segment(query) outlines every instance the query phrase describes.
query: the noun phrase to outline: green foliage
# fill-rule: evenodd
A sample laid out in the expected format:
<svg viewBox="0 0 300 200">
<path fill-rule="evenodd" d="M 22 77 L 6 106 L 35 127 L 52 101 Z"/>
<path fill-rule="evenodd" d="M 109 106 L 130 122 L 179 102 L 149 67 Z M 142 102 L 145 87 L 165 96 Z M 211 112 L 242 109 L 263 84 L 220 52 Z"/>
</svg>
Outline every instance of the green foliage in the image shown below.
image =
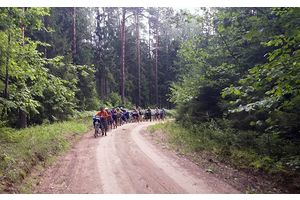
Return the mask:
<svg viewBox="0 0 300 200">
<path fill-rule="evenodd" d="M 180 131 L 168 130 L 173 133 L 176 143 L 186 145 L 189 149 L 209 151 L 220 156 L 224 161 L 228 160 L 238 167 L 264 171 L 268 173 L 279 173 L 299 177 L 299 130 L 300 112 L 299 108 L 300 98 L 299 82 L 300 78 L 299 51 L 300 35 L 299 8 L 218 8 L 205 13 L 198 21 L 208 28 L 181 45 L 179 52 L 179 60 L 176 64 L 179 69 L 178 80 L 172 84 L 170 100 L 177 104 L 177 122 L 183 126 Z M 206 17 L 213 20 L 207 22 Z M 298 187 L 295 183 L 291 183 L 294 187 Z"/>
<path fill-rule="evenodd" d="M 109 108 L 110 107 L 114 107 L 120 105 L 122 105 L 121 96 L 117 93 L 113 92 L 106 98 L 106 102 L 108 102 L 105 104 L 111 103 L 110 104 Z"/>
<path fill-rule="evenodd" d="M 90 119 L 93 115 L 94 117 L 94 114 L 98 111 L 94 110 L 93 111 L 89 111 L 79 112 L 80 111 L 75 112 L 74 116 L 71 118 L 76 119 Z"/>
<path fill-rule="evenodd" d="M 171 90 L 171 101 L 178 104 L 185 104 L 198 98 L 200 102 L 204 104 L 211 101 L 215 102 L 211 108 L 207 107 L 203 112 L 210 112 L 215 113 L 217 109 L 226 109 L 221 100 L 220 92 L 225 88 L 238 81 L 238 78 L 242 76 L 251 65 L 262 62 L 264 53 L 266 48 L 260 44 L 266 37 L 258 37 L 254 30 L 260 29 L 266 24 L 267 16 L 271 10 L 266 9 L 266 15 L 259 14 L 256 10 L 243 8 L 245 9 L 227 8 L 229 9 L 217 9 L 215 13 L 206 12 L 201 21 L 203 25 L 214 30 L 216 34 L 211 34 L 209 28 L 206 32 L 202 32 L 196 37 L 192 38 L 183 44 L 179 52 L 180 61 L 176 64 L 180 69 L 179 77 L 177 82 L 173 83 Z M 243 34 L 248 34 L 247 38 L 252 37 L 251 41 L 242 37 Z M 258 52 L 264 52 L 260 58 L 256 56 Z M 208 90 L 216 91 L 209 94 L 204 90 Z M 234 90 L 238 94 L 241 92 L 238 90 Z M 254 56 L 258 58 L 253 59 Z M 203 98 L 203 96 L 208 98 Z"/>
<path fill-rule="evenodd" d="M 299 8 L 292 8 L 284 10 L 286 11 L 281 13 L 279 8 L 273 11 L 278 19 L 276 23 L 285 30 L 279 35 L 274 35 L 267 41 L 263 42 L 263 46 L 272 47 L 272 50 L 266 53 L 267 61 L 263 64 L 257 65 L 251 68 L 246 76 L 239 80 L 238 86 L 232 86 L 224 89 L 222 94 L 224 98 L 232 99 L 229 102 L 229 113 L 236 113 L 245 112 L 250 113 L 255 116 L 254 119 L 255 126 L 264 126 L 266 131 L 278 131 L 286 135 L 287 138 L 295 137 L 300 138 L 295 133 L 299 132 L 300 127 L 298 122 L 300 118 L 299 106 L 300 90 L 299 91 L 300 66 L 299 62 L 300 56 L 299 44 L 300 40 L 300 25 L 296 18 L 299 17 Z M 258 115 L 263 112 L 265 116 L 260 120 Z"/>
<path fill-rule="evenodd" d="M 78 77 L 79 80 L 77 84 L 79 89 L 76 94 L 77 98 L 79 102 L 78 105 L 81 110 L 94 110 L 99 104 L 99 100 L 95 97 L 97 96 L 95 88 L 95 83 L 94 76 L 95 72 L 94 68 L 87 66 L 76 66 Z"/>
<path fill-rule="evenodd" d="M 1 92 L 0 101 L 0 118 L 7 126 L 18 127 L 20 113 L 25 113 L 26 119 L 25 124 L 40 124 L 46 121 L 50 122 L 67 119 L 73 115 L 76 110 L 94 110 L 100 104 L 96 94 L 95 85 L 95 71 L 91 64 L 91 60 L 86 57 L 83 60 L 89 65 L 79 65 L 71 64 L 73 61 L 69 59 L 71 46 L 67 45 L 65 46 L 60 42 L 67 43 L 71 43 L 71 40 L 67 41 L 65 36 L 69 35 L 71 29 L 64 29 L 58 21 L 62 22 L 66 22 L 72 18 L 71 13 L 61 11 L 69 11 L 68 8 L 61 9 L 35 8 L 2 8 L 0 11 L 0 25 L 2 28 L 0 31 L 0 51 L 4 53 L 0 57 L 0 62 L 2 66 L 0 72 L 0 88 Z M 78 9 L 78 17 L 81 22 L 85 21 L 84 25 L 88 26 L 86 21 L 87 13 L 82 9 Z M 84 39 L 83 35 L 88 31 L 79 26 L 78 34 L 80 37 L 77 42 L 81 44 Z M 80 53 L 85 54 L 84 48 L 79 47 Z M 61 47 L 63 47 L 63 51 L 59 51 Z M 21 34 L 24 29 L 24 35 Z M 6 78 L 9 78 L 6 84 Z"/>
<path fill-rule="evenodd" d="M 41 53 L 36 50 L 37 46 L 42 44 L 42 43 L 34 41 L 26 37 L 22 37 L 21 32 L 21 25 L 29 25 L 30 23 L 34 23 L 34 25 L 30 26 L 31 30 L 39 29 L 43 28 L 41 17 L 47 14 L 47 9 L 39 9 L 31 8 L 24 11 L 18 8 L 2 8 L 1 11 L 2 15 L 0 23 L 8 23 L 4 30 L 0 31 L 0 37 L 3 43 L 0 46 L 0 51 L 5 53 L 1 55 L 1 63 L 6 66 L 0 71 L 1 77 L 7 77 L 9 82 L 1 85 L 7 89 L 5 93 L 4 88 L 0 88 L 3 92 L 3 97 L 0 104 L 1 118 L 4 119 L 9 115 L 18 111 L 38 113 L 37 109 L 41 104 L 35 97 L 42 96 L 42 92 L 47 83 L 47 74 L 44 66 L 46 62 Z M 4 79 L 0 80 L 4 83 Z M 14 21 L 18 19 L 21 21 Z"/>
</svg>

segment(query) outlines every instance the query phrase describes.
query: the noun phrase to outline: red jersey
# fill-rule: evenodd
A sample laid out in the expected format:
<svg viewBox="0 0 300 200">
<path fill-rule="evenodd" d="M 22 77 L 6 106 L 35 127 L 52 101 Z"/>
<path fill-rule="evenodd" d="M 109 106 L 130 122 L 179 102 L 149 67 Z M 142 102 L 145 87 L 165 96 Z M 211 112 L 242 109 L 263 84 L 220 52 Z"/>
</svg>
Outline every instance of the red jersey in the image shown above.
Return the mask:
<svg viewBox="0 0 300 200">
<path fill-rule="evenodd" d="M 100 111 L 95 115 L 98 116 L 105 118 L 108 118 L 109 116 L 109 115 L 104 109 L 103 111 Z"/>
</svg>

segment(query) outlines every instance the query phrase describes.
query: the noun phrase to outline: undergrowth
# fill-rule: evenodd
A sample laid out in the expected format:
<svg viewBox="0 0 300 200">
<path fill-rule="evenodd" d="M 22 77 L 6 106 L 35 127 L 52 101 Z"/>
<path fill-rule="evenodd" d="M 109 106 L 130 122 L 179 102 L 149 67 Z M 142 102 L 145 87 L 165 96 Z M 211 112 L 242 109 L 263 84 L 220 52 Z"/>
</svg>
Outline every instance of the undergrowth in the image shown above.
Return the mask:
<svg viewBox="0 0 300 200">
<path fill-rule="evenodd" d="M 154 134 L 157 131 L 161 131 L 168 135 L 169 141 L 169 145 L 175 149 L 180 151 L 183 153 L 207 153 L 212 155 L 222 162 L 227 163 L 237 168 L 251 170 L 265 173 L 271 175 L 283 175 L 283 177 L 299 177 L 300 160 L 299 151 L 299 147 L 290 143 L 279 140 L 276 134 L 262 135 L 254 131 L 239 131 L 228 127 L 225 125 L 212 121 L 199 124 L 189 124 L 188 128 L 180 123 L 174 122 L 161 123 L 149 127 L 148 130 Z M 288 184 L 292 185 L 294 191 L 300 188 L 296 178 L 295 181 L 290 180 Z"/>
</svg>

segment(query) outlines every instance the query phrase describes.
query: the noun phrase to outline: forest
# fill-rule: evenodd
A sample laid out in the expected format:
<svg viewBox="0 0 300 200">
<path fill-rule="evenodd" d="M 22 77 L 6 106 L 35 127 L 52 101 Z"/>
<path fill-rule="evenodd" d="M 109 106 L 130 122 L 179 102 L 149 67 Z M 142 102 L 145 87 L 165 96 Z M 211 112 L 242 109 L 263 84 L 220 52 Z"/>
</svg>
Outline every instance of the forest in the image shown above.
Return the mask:
<svg viewBox="0 0 300 200">
<path fill-rule="evenodd" d="M 197 151 L 208 150 L 232 159 L 240 164 L 271 173 L 280 173 L 290 178 L 291 187 L 299 192 L 300 161 L 300 8 L 199 8 L 192 10 L 158 7 L 112 8 L 108 7 L 98 8 L 33 8 L 1 7 L 0 15 L 0 128 L 22 128 L 67 120 L 81 112 L 98 110 L 101 105 L 109 107 L 124 105 L 130 109 L 134 106 L 176 109 L 175 123 L 189 133 L 201 135 L 202 142 L 212 146 L 198 146 Z"/>
<path fill-rule="evenodd" d="M 97 110 L 100 104 L 105 105 L 129 104 L 145 107 L 151 105 L 170 108 L 174 105 L 168 101 L 169 86 L 176 76 L 173 64 L 177 57 L 177 52 L 183 37 L 187 38 L 188 30 L 191 26 L 185 20 L 186 13 L 180 14 L 169 8 L 51 8 L 1 8 L 1 80 L 0 85 L 1 95 L 0 100 L 1 124 L 15 127 L 25 127 L 29 125 L 40 124 L 44 121 L 54 121 L 67 119 L 77 112 L 88 110 Z"/>
</svg>

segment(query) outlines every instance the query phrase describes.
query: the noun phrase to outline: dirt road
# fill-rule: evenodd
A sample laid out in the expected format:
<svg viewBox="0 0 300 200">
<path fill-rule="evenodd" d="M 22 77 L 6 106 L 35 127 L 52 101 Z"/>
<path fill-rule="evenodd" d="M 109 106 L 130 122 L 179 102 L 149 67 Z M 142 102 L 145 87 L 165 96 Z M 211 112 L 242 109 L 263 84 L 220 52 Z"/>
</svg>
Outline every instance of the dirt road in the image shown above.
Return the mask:
<svg viewBox="0 0 300 200">
<path fill-rule="evenodd" d="M 67 155 L 60 157 L 57 162 L 46 170 L 39 184 L 34 191 L 36 193 L 239 193 L 229 185 L 217 179 L 211 174 L 206 173 L 205 171 L 186 159 L 182 158 L 171 152 L 162 151 L 144 137 L 141 133 L 151 123 L 145 122 L 143 123 L 127 124 L 109 132 L 108 136 L 95 139 L 91 132 L 83 136 L 79 142 L 77 142 Z"/>
</svg>

